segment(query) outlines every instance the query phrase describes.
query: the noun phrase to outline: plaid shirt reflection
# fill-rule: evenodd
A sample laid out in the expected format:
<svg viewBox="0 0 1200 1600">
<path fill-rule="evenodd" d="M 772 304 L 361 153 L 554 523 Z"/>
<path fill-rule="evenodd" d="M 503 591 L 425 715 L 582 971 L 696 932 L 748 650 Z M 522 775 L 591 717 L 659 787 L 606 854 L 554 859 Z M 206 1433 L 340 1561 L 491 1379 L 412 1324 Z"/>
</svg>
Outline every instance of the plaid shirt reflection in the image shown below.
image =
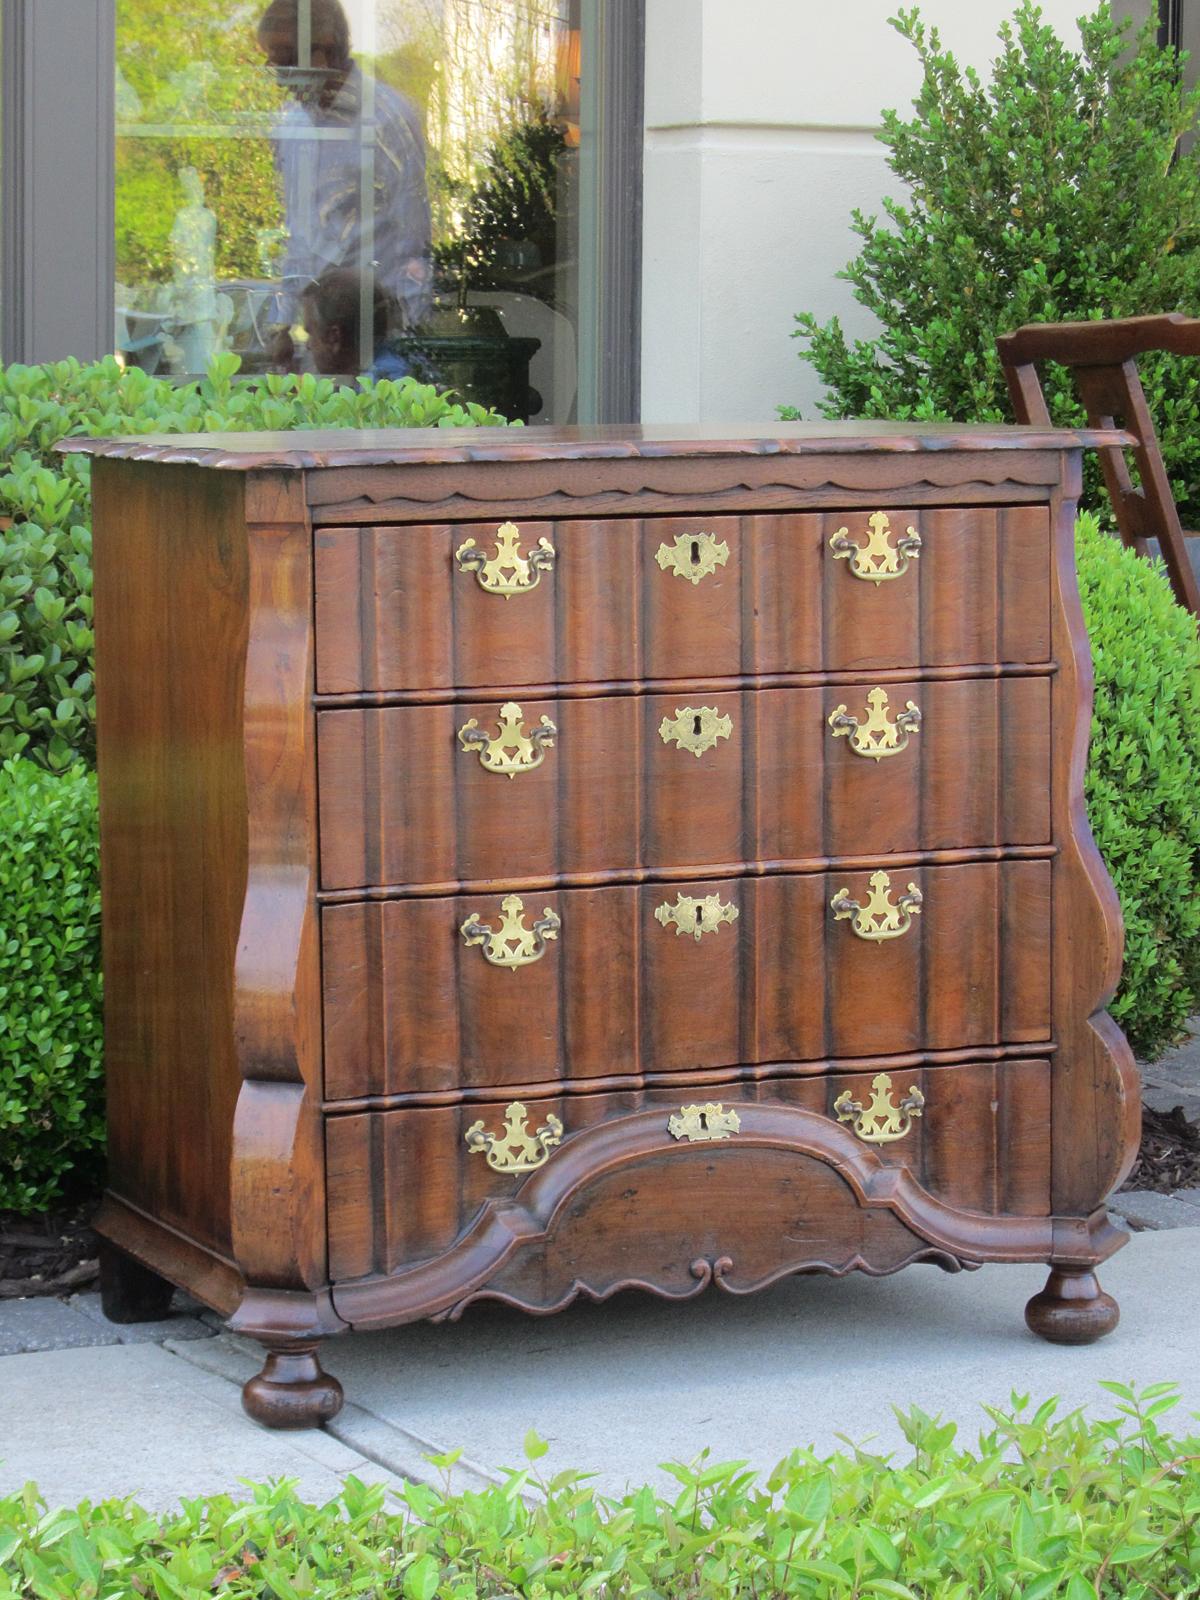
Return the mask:
<svg viewBox="0 0 1200 1600">
<path fill-rule="evenodd" d="M 271 137 L 282 182 L 289 243 L 282 270 L 285 279 L 279 311 L 280 322 L 296 321 L 302 288 L 330 268 L 373 268 L 377 281 L 399 304 L 401 322 L 411 326 L 425 318 L 431 299 L 431 220 L 425 177 L 425 144 L 417 112 L 406 98 L 388 86 L 368 77 L 354 64 L 330 107 L 289 101 Z M 363 227 L 364 172 L 374 199 L 373 212 Z"/>
</svg>

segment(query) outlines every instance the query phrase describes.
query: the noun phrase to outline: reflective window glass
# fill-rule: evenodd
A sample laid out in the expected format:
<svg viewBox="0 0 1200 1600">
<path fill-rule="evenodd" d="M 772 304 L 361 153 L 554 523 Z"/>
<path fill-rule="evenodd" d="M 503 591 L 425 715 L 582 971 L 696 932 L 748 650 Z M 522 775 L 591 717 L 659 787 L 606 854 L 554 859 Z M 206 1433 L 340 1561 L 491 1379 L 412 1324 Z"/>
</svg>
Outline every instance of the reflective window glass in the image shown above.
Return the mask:
<svg viewBox="0 0 1200 1600">
<path fill-rule="evenodd" d="M 589 171 L 580 111 L 585 56 L 579 0 L 192 0 L 117 0 L 116 351 L 124 362 L 180 377 L 201 373 L 215 352 L 235 350 L 245 372 L 294 371 L 395 378 L 410 373 L 530 421 L 576 420 L 580 188 Z"/>
</svg>

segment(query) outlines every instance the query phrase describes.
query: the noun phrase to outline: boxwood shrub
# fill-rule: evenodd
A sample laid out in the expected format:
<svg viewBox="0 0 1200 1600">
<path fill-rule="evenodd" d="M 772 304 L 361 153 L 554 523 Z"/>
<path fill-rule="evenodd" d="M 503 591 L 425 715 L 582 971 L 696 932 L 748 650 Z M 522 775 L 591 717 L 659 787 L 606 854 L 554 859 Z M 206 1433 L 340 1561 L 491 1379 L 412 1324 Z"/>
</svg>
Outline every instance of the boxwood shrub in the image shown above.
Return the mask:
<svg viewBox="0 0 1200 1600">
<path fill-rule="evenodd" d="M 287 1482 L 251 1488 L 248 1505 L 223 1497 L 185 1499 L 177 1512 L 154 1516 L 123 1500 L 47 1511 L 33 1486 L 0 1502 L 0 1595 L 22 1600 L 122 1600 L 135 1595 L 167 1600 L 348 1600 L 492 1600 L 565 1596 L 613 1600 L 933 1600 L 1107 1600 L 1119 1596 L 1186 1600 L 1200 1593 L 1200 1437 L 1172 1438 L 1155 1421 L 1178 1398 L 1166 1383 L 1134 1395 L 1120 1384 L 1117 1419 L 1087 1423 L 1078 1412 L 1058 1419 L 1053 1399 L 1032 1412 L 1027 1397 L 1014 1396 L 1009 1411 L 987 1409 L 992 1423 L 973 1449 L 955 1447 L 955 1427 L 915 1411 L 900 1419 L 912 1451 L 904 1461 L 857 1449 L 825 1458 L 797 1449 L 762 1480 L 737 1461 L 665 1466 L 677 1486 L 667 1495 L 643 1486 L 614 1499 L 599 1496 L 579 1471 L 544 1477 L 536 1465 L 547 1446 L 532 1433 L 525 1440 L 526 1465 L 484 1492 L 452 1493 L 453 1454 L 431 1459 L 445 1486 L 409 1483 L 395 1508 L 387 1507 L 385 1489 L 349 1478 L 339 1498 L 319 1508 L 302 1502 Z"/>
<path fill-rule="evenodd" d="M 1095 668 L 1095 703 L 1085 791 L 1095 839 L 1115 882 L 1125 918 L 1126 938 L 1123 976 L 1111 1009 L 1138 1053 L 1149 1058 L 1176 1040 L 1200 1003 L 1200 645 L 1194 620 L 1175 602 L 1161 564 L 1151 565 L 1102 531 L 1093 516 L 1082 515 L 1077 528 L 1077 568 Z"/>
<path fill-rule="evenodd" d="M 93 1177 L 103 1149 L 100 915 L 95 777 L 81 762 L 57 776 L 24 759 L 0 764 L 0 1210 L 35 1211 L 61 1197 L 66 1187 Z"/>
</svg>

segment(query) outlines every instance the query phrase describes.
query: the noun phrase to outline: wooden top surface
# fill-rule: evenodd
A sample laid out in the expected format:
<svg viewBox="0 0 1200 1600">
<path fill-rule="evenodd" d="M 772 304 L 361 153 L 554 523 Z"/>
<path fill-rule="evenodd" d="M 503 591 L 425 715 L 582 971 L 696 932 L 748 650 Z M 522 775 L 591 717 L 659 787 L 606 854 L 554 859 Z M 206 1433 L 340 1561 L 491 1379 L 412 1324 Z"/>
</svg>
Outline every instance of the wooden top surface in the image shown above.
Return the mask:
<svg viewBox="0 0 1200 1600">
<path fill-rule="evenodd" d="M 279 468 L 308 469 L 563 459 L 613 459 L 939 452 L 1029 449 L 1078 449 L 1135 443 L 1129 435 L 1111 430 L 867 421 L 823 421 L 767 425 L 674 425 L 449 429 L 335 430 L 128 436 L 116 439 L 71 438 L 59 443 L 59 451 L 128 460 L 195 465 L 238 471 Z"/>
</svg>

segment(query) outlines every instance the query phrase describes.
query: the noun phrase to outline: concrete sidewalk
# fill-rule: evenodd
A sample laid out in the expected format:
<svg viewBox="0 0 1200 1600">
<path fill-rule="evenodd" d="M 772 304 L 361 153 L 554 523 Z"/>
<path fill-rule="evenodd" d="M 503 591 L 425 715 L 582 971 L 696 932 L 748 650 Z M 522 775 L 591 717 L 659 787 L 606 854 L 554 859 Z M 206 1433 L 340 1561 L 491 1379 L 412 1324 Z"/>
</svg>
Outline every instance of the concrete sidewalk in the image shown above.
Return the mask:
<svg viewBox="0 0 1200 1600">
<path fill-rule="evenodd" d="M 346 1385 L 349 1404 L 326 1432 L 283 1435 L 260 1430 L 241 1413 L 237 1383 L 258 1365 L 254 1349 L 224 1334 L 168 1341 L 34 1352 L 0 1358 L 0 1494 L 35 1478 L 50 1504 L 129 1493 L 156 1508 L 217 1488 L 239 1494 L 243 1477 L 296 1476 L 308 1497 L 326 1498 L 346 1472 L 395 1484 L 405 1475 L 433 1476 L 421 1457 L 432 1450 L 464 1445 L 472 1461 L 457 1473 L 463 1487 L 520 1458 L 524 1432 L 533 1426 L 553 1444 L 547 1467 L 592 1469 L 604 1491 L 662 1477 L 660 1461 L 695 1456 L 703 1447 L 766 1469 L 797 1444 L 835 1450 L 841 1434 L 888 1449 L 904 1447 L 890 1407 L 914 1405 L 958 1419 L 969 1439 L 986 1423 L 981 1404 L 1005 1405 L 1013 1388 L 1109 1415 L 1114 1403 L 1097 1381 L 1179 1382 L 1186 1402 L 1172 1420 L 1181 1431 L 1200 1407 L 1200 1227 L 1137 1234 L 1101 1275 L 1122 1306 L 1122 1323 L 1110 1338 L 1082 1350 L 1049 1346 L 1024 1331 L 1022 1305 L 1045 1279 L 1042 1267 L 992 1267 L 950 1278 L 932 1267 L 913 1267 L 888 1280 L 795 1278 L 745 1301 L 711 1293 L 681 1306 L 632 1295 L 539 1321 L 489 1305 L 475 1306 L 457 1326 L 425 1325 L 336 1341 L 326 1346 L 326 1363 Z"/>
</svg>

